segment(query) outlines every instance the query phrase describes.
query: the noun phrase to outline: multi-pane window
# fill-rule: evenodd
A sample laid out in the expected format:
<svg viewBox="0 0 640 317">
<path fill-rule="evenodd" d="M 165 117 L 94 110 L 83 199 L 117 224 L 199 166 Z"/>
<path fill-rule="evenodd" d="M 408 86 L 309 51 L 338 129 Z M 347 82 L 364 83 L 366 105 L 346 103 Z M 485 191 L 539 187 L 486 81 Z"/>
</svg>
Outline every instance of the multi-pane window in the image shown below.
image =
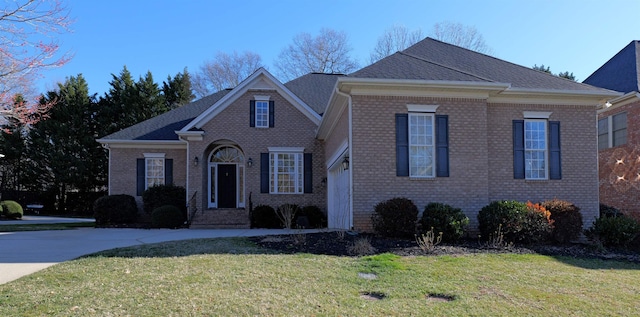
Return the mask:
<svg viewBox="0 0 640 317">
<path fill-rule="evenodd" d="M 270 154 L 270 193 L 279 193 L 302 194 L 304 185 L 303 178 L 303 153 L 287 153 L 275 152 Z"/>
<path fill-rule="evenodd" d="M 609 126 L 608 124 L 609 118 L 606 118 L 598 120 L 598 149 L 604 149 L 609 147 L 609 142 L 608 138 L 609 134 L 608 132 Z"/>
<path fill-rule="evenodd" d="M 269 102 L 267 101 L 256 101 L 255 104 L 255 126 L 257 127 L 261 127 L 265 128 L 269 127 L 269 117 L 268 119 L 269 111 Z"/>
<path fill-rule="evenodd" d="M 409 176 L 423 178 L 430 177 L 434 177 L 434 129 L 433 114 L 419 113 L 409 113 Z"/>
<path fill-rule="evenodd" d="M 612 146 L 617 146 L 622 145 L 627 143 L 627 115 L 625 111 L 624 113 L 620 113 L 612 116 Z"/>
<path fill-rule="evenodd" d="M 627 144 L 627 113 L 623 112 L 615 115 L 606 117 L 602 119 L 598 120 L 598 148 L 599 150 L 617 146 Z"/>
<path fill-rule="evenodd" d="M 525 160 L 525 179 L 547 179 L 547 120 L 525 120 L 524 127 Z"/>
<path fill-rule="evenodd" d="M 165 159 L 158 157 L 149 157 L 145 159 L 146 163 L 146 167 L 145 180 L 146 180 L 145 187 L 147 189 L 154 186 L 159 185 L 165 185 L 165 176 L 164 167 Z"/>
</svg>

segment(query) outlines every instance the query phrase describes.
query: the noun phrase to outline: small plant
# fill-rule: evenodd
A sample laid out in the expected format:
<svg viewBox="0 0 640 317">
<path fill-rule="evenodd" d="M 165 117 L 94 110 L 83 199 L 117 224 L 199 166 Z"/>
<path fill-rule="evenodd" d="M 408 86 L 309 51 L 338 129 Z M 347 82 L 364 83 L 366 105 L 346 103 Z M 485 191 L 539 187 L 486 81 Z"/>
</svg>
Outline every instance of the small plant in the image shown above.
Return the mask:
<svg viewBox="0 0 640 317">
<path fill-rule="evenodd" d="M 93 207 L 94 216 L 97 225 L 102 225 L 125 224 L 134 222 L 136 220 L 138 211 L 136 202 L 133 196 L 121 194 L 122 195 L 112 195 L 100 197 L 94 202 Z"/>
<path fill-rule="evenodd" d="M 254 228 L 281 229 L 282 227 L 279 220 L 273 207 L 266 205 L 257 205 L 251 212 L 250 219 L 251 217 L 251 227 Z"/>
<path fill-rule="evenodd" d="M 182 211 L 178 207 L 170 205 L 167 205 L 156 208 L 151 215 L 152 223 L 152 227 L 157 228 L 169 228 L 171 229 L 181 227 L 184 223 L 185 219 Z"/>
<path fill-rule="evenodd" d="M 306 235 L 302 230 L 302 228 L 297 228 L 295 233 L 293 236 L 293 240 L 294 244 L 298 245 L 305 244 L 306 242 Z"/>
<path fill-rule="evenodd" d="M 553 229 L 551 235 L 556 242 L 563 243 L 567 243 L 578 238 L 582 230 L 583 225 L 582 216 L 579 208 L 570 202 L 557 199 L 542 202 L 542 204 L 551 214 L 550 219 L 553 220 Z"/>
<path fill-rule="evenodd" d="M 347 247 L 347 252 L 351 255 L 359 256 L 370 255 L 374 254 L 378 250 L 372 246 L 371 241 L 368 237 L 362 237 L 355 240 L 352 244 Z"/>
<path fill-rule="evenodd" d="M 410 200 L 406 198 L 394 198 L 389 200 L 378 203 L 375 207 L 372 219 L 373 228 L 376 233 L 386 237 L 402 237 L 407 238 L 414 235 L 417 220 L 418 210 L 414 203 Z"/>
<path fill-rule="evenodd" d="M 449 205 L 440 203 L 429 203 L 425 208 L 420 220 L 420 224 L 423 230 L 430 227 L 432 231 L 441 232 L 442 234 L 442 240 L 446 242 L 456 242 L 463 236 L 465 227 L 469 224 L 469 218 L 465 216 L 461 209 L 453 207 Z"/>
<path fill-rule="evenodd" d="M 429 231 L 419 236 L 415 236 L 416 241 L 421 250 L 426 253 L 430 253 L 434 250 L 436 245 L 440 244 L 443 236 L 443 232 L 439 232 L 437 238 L 434 232 L 433 226 Z"/>
<path fill-rule="evenodd" d="M 17 202 L 12 200 L 7 200 L 0 202 L 0 205 L 2 209 L 1 214 L 10 219 L 21 219 L 24 213 L 23 210 L 22 206 Z"/>
<path fill-rule="evenodd" d="M 614 217 L 603 217 L 596 219 L 596 220 L 591 228 L 585 231 L 585 234 L 590 240 L 601 243 L 606 247 L 627 247 L 640 233 L 640 224 L 634 219 L 624 216 L 616 216 Z"/>
<path fill-rule="evenodd" d="M 276 209 L 276 214 L 283 228 L 289 229 L 293 228 L 293 223 L 294 219 L 300 208 L 296 205 L 292 204 L 284 204 Z"/>
<path fill-rule="evenodd" d="M 337 230 L 336 232 L 337 236 L 340 241 L 344 240 L 344 239 L 346 235 L 346 231 L 344 230 Z"/>
<path fill-rule="evenodd" d="M 497 231 L 496 231 L 488 236 L 488 240 L 483 244 L 483 247 L 487 248 L 496 249 L 509 249 L 513 247 L 513 242 L 507 242 L 504 240 L 504 236 L 502 232 L 502 225 L 499 225 Z"/>
</svg>

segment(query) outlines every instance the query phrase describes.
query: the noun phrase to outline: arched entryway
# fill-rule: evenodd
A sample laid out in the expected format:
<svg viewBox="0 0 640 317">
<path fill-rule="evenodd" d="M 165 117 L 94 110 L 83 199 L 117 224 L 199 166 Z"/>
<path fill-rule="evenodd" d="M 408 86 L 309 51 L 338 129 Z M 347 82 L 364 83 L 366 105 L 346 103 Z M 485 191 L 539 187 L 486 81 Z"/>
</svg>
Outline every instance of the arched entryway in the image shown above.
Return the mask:
<svg viewBox="0 0 640 317">
<path fill-rule="evenodd" d="M 245 181 L 244 155 L 240 149 L 232 145 L 221 145 L 213 149 L 210 154 L 208 160 L 208 208 L 245 208 L 245 189 L 244 179 Z"/>
</svg>

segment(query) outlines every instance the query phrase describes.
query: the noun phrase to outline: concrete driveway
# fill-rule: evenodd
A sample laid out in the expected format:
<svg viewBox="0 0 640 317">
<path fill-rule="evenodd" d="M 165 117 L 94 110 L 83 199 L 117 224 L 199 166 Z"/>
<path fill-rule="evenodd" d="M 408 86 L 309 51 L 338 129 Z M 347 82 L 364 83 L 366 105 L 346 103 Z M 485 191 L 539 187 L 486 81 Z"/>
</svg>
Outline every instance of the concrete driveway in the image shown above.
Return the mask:
<svg viewBox="0 0 640 317">
<path fill-rule="evenodd" d="M 0 284 L 6 283 L 64 261 L 71 260 L 83 255 L 114 248 L 169 241 L 204 238 L 237 237 L 299 233 L 299 230 L 273 229 L 179 229 L 175 230 L 167 229 L 107 229 L 82 228 L 73 230 L 17 232 L 0 233 Z M 304 232 L 317 232 L 317 230 L 304 230 Z"/>
</svg>

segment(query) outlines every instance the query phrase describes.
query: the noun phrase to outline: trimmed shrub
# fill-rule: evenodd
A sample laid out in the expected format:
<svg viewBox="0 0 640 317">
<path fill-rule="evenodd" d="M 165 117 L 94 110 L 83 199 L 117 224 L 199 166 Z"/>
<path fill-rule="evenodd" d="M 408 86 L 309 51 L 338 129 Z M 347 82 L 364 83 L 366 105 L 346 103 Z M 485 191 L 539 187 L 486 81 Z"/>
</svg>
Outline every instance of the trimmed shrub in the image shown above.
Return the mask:
<svg viewBox="0 0 640 317">
<path fill-rule="evenodd" d="M 601 217 L 596 220 L 591 228 L 585 231 L 585 235 L 591 240 L 599 241 L 603 246 L 614 247 L 627 247 L 640 233 L 640 224 L 635 220 L 631 218 L 623 216 L 617 216 L 613 217 Z"/>
<path fill-rule="evenodd" d="M 299 210 L 296 216 L 294 223 L 299 226 L 304 227 L 304 218 L 306 218 L 306 227 L 311 228 L 327 228 L 327 219 L 326 215 L 322 212 L 320 208 L 314 205 L 308 205 Z"/>
<path fill-rule="evenodd" d="M 406 238 L 413 237 L 415 233 L 418 211 L 416 205 L 410 200 L 406 198 L 393 198 L 379 203 L 375 206 L 372 218 L 373 229 L 377 234 L 388 237 L 399 237 Z"/>
<path fill-rule="evenodd" d="M 251 213 L 251 228 L 258 228 L 279 229 L 283 228 L 279 220 L 273 207 L 266 205 L 259 205 L 253 209 Z"/>
<path fill-rule="evenodd" d="M 176 206 L 179 210 L 183 212 L 185 219 L 187 210 L 186 205 L 186 191 L 184 187 L 172 185 L 160 185 L 151 187 L 144 191 L 142 195 L 143 203 L 143 208 L 146 213 L 151 214 L 156 208 L 168 205 Z"/>
<path fill-rule="evenodd" d="M 166 205 L 154 209 L 151 215 L 152 225 L 153 228 L 171 228 L 169 229 L 177 228 L 183 226 L 185 219 L 184 214 L 178 207 L 170 205 Z"/>
<path fill-rule="evenodd" d="M 599 207 L 600 218 L 605 217 L 616 217 L 622 215 L 622 212 L 618 209 L 614 207 L 604 204 L 600 204 Z"/>
<path fill-rule="evenodd" d="M 481 235 L 485 240 L 496 234 L 500 226 L 505 241 L 509 242 L 532 243 L 545 241 L 548 238 L 552 228 L 552 222 L 550 219 L 550 213 L 539 204 L 523 203 L 516 201 L 494 201 L 481 209 L 478 215 L 479 227 Z"/>
<path fill-rule="evenodd" d="M 97 225 L 133 223 L 136 220 L 138 211 L 136 202 L 134 197 L 122 194 L 120 195 L 113 195 L 100 197 L 94 202 L 93 207 L 94 216 Z"/>
<path fill-rule="evenodd" d="M 556 242 L 563 243 L 567 243 L 578 238 L 582 232 L 583 222 L 581 213 L 579 208 L 570 202 L 557 199 L 542 202 L 542 206 L 551 213 L 550 219 L 553 220 L 553 229 L 551 235 Z"/>
<path fill-rule="evenodd" d="M 469 224 L 469 218 L 465 216 L 461 209 L 453 207 L 449 205 L 440 203 L 429 203 L 425 208 L 420 220 L 421 230 L 423 234 L 429 231 L 433 228 L 433 231 L 436 235 L 442 231 L 442 241 L 449 242 L 456 242 L 463 236 L 465 227 Z"/>
<path fill-rule="evenodd" d="M 21 219 L 24 213 L 23 210 L 22 206 L 17 202 L 12 200 L 7 200 L 0 202 L 0 205 L 2 209 L 2 216 L 3 214 L 6 218 L 15 219 Z"/>
</svg>

